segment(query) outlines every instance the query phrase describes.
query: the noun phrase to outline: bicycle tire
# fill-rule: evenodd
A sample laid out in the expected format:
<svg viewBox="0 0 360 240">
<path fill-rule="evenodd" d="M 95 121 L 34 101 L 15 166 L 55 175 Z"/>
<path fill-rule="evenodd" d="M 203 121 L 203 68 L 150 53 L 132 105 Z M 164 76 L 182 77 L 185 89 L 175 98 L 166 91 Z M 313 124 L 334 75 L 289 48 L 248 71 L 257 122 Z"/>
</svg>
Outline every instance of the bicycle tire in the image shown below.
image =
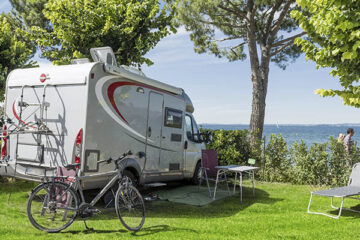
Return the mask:
<svg viewBox="0 0 360 240">
<path fill-rule="evenodd" d="M 145 221 L 145 205 L 142 196 L 138 190 L 133 186 L 131 185 L 126 187 L 124 186 L 120 186 L 116 194 L 115 201 L 115 206 L 116 212 L 121 222 L 125 228 L 131 231 L 135 232 L 141 229 Z M 139 210 L 138 213 L 134 211 Z M 131 212 L 135 213 L 136 214 L 131 214 Z"/>
<path fill-rule="evenodd" d="M 27 214 L 30 221 L 33 226 L 38 229 L 50 233 L 54 233 L 59 232 L 71 225 L 77 216 L 79 203 L 79 199 L 75 190 L 67 184 L 60 182 L 46 182 L 48 183 L 43 183 L 34 188 L 28 200 L 27 207 Z M 40 204 L 40 214 L 37 212 Z M 56 214 L 62 211 L 62 215 Z M 41 197 L 45 194 L 45 197 Z M 48 218 L 50 214 L 51 218 Z"/>
</svg>

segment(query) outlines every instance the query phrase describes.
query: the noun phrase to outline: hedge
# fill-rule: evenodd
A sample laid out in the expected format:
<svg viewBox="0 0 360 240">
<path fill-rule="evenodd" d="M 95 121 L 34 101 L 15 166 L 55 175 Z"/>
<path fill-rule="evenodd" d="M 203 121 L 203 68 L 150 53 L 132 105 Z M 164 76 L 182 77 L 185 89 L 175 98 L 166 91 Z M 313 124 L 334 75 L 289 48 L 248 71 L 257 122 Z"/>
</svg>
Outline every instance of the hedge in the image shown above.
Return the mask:
<svg viewBox="0 0 360 240">
<path fill-rule="evenodd" d="M 346 152 L 342 143 L 338 143 L 336 139 L 332 137 L 325 143 L 313 143 L 310 147 L 301 140 L 289 146 L 281 134 L 277 135 L 272 134 L 269 140 L 264 147 L 263 141 L 259 149 L 251 149 L 249 142 L 249 135 L 247 130 L 207 130 L 205 131 L 212 131 L 213 141 L 207 145 L 207 149 L 215 149 L 218 153 L 219 164 L 222 165 L 234 164 L 239 165 L 246 165 L 249 158 L 253 158 L 257 159 L 257 165 L 262 167 L 257 176 L 260 180 L 271 182 L 284 182 L 296 184 L 326 185 L 337 186 L 346 185 L 350 174 L 352 165 L 360 161 L 360 149 L 354 144 L 351 156 Z"/>
</svg>

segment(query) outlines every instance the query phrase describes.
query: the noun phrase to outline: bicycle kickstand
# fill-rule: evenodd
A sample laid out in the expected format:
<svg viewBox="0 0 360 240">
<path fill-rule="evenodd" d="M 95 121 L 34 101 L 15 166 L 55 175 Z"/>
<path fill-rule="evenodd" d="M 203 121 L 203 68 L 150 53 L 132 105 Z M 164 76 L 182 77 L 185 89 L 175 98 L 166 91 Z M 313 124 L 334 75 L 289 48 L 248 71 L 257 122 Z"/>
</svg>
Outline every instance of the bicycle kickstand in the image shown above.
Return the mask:
<svg viewBox="0 0 360 240">
<path fill-rule="evenodd" d="M 84 225 L 85 223 L 86 230 L 91 231 L 95 230 L 93 229 L 95 228 L 89 228 L 86 223 L 86 220 L 84 220 Z"/>
</svg>

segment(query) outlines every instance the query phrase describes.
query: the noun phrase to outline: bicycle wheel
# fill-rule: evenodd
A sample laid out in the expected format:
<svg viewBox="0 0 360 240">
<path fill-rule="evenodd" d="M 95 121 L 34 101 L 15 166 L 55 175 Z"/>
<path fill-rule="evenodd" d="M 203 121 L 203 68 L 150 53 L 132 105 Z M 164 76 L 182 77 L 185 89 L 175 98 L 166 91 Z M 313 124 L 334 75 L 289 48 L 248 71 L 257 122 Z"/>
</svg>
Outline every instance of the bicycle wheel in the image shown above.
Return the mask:
<svg viewBox="0 0 360 240">
<path fill-rule="evenodd" d="M 115 206 L 117 214 L 121 222 L 128 230 L 132 231 L 136 231 L 140 230 L 144 223 L 145 219 L 145 205 L 142 197 L 138 190 L 131 185 L 127 187 L 123 186 L 120 186 L 116 194 L 115 201 Z"/>
<path fill-rule="evenodd" d="M 28 200 L 27 209 L 27 214 L 29 219 L 33 226 L 40 230 L 52 233 L 58 232 L 68 227 L 73 222 L 77 215 L 78 205 L 78 196 L 74 190 L 67 184 L 60 182 L 56 182 L 54 183 L 51 182 L 38 185 L 32 192 Z"/>
</svg>

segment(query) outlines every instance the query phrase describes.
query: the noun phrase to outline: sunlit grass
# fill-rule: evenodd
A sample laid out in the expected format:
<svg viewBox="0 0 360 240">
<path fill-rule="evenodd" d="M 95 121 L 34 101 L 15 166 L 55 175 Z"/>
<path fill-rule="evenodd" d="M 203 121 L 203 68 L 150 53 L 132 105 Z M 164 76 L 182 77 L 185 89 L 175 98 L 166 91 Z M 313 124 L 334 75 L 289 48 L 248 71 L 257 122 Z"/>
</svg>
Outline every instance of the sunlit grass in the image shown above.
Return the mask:
<svg viewBox="0 0 360 240">
<path fill-rule="evenodd" d="M 87 220 L 88 225 L 96 230 L 86 231 L 83 222 L 78 218 L 76 222 L 61 233 L 49 234 L 39 231 L 30 224 L 26 214 L 26 204 L 29 192 L 34 187 L 34 183 L 18 182 L 14 183 L 0 184 L 0 239 L 69 239 L 73 240 L 78 239 L 88 240 L 93 239 L 183 239 L 275 239 L 357 239 L 359 235 L 360 214 L 345 211 L 339 221 L 322 216 L 306 214 L 306 210 L 310 194 L 315 188 L 308 186 L 296 186 L 288 184 L 256 183 L 256 199 L 251 198 L 251 188 L 245 188 L 244 195 L 244 203 L 240 204 L 238 195 L 218 201 L 204 207 L 191 206 L 162 201 L 146 203 L 147 213 L 145 224 L 142 230 L 134 234 L 125 230 L 117 217 L 114 209 L 101 209 L 103 213 Z M 337 214 L 337 211 L 332 211 L 330 207 L 330 199 L 317 197 L 313 202 L 313 210 L 321 210 Z M 344 205 L 348 207 L 357 205 L 356 200 L 347 200 Z M 12 195 L 8 203 L 8 197 L 11 191 Z M 249 186 L 248 181 L 244 184 Z"/>
</svg>

